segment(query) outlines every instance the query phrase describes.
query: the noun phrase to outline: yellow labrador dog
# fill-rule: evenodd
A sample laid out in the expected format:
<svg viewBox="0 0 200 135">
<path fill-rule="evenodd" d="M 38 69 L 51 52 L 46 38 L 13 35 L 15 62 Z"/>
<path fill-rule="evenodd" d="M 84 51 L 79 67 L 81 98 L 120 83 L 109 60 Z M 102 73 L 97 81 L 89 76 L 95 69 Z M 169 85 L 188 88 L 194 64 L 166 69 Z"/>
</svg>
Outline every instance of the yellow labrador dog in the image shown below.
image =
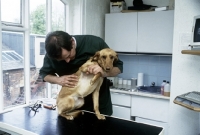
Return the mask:
<svg viewBox="0 0 200 135">
<path fill-rule="evenodd" d="M 90 58 L 87 62 L 83 64 L 75 74 L 79 77 L 79 81 L 76 87 L 72 88 L 66 87 L 62 87 L 61 91 L 60 91 L 56 101 L 57 103 L 58 114 L 63 117 L 64 117 L 69 120 L 73 120 L 76 117 L 81 113 L 81 110 L 77 110 L 84 104 L 84 97 L 92 93 L 94 107 L 94 111 L 98 119 L 103 120 L 105 119 L 105 116 L 101 115 L 99 111 L 99 91 L 103 81 L 103 76 L 102 78 L 100 71 L 99 73 L 95 75 L 86 73 L 88 68 L 88 66 L 92 65 L 97 64 L 106 72 L 109 72 L 113 67 L 113 65 L 114 61 L 118 59 L 117 53 L 111 49 L 107 48 L 96 52 L 94 56 Z"/>
</svg>

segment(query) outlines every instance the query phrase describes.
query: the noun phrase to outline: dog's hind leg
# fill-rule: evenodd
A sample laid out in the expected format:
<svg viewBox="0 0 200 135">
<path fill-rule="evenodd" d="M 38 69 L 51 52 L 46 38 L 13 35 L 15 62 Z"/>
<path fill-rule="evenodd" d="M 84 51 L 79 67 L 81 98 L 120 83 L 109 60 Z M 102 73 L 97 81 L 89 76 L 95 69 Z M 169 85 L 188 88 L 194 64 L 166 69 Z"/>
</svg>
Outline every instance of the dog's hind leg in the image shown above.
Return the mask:
<svg viewBox="0 0 200 135">
<path fill-rule="evenodd" d="M 82 112 L 81 110 L 74 110 L 73 112 L 67 113 L 68 114 L 65 116 L 70 116 L 71 119 L 69 120 L 73 120 L 73 119 L 83 113 Z"/>
<path fill-rule="evenodd" d="M 75 120 L 73 119 L 82 113 L 82 111 L 80 110 L 75 110 L 75 111 L 68 113 L 63 112 L 60 114 L 59 115 L 67 119 L 68 120 Z"/>
<path fill-rule="evenodd" d="M 81 111 L 76 110 L 78 111 L 75 110 L 75 109 L 80 108 L 84 103 L 84 99 L 79 97 L 75 97 L 67 96 L 69 97 L 65 97 L 62 101 L 59 101 L 57 105 L 58 107 L 58 114 L 63 117 L 64 117 L 69 120 L 73 120 Z"/>
</svg>

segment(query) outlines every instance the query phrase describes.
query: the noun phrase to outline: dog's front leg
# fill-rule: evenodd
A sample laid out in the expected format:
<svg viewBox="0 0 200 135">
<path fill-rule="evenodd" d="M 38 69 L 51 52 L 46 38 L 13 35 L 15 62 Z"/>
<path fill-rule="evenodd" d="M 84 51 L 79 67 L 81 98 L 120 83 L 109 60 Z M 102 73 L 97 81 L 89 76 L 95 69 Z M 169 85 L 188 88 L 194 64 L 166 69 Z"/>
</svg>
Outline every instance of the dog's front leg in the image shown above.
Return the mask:
<svg viewBox="0 0 200 135">
<path fill-rule="evenodd" d="M 101 84 L 100 82 L 98 86 L 93 93 L 93 98 L 94 110 L 96 115 L 99 120 L 105 120 L 106 119 L 104 115 L 100 114 L 99 107 L 99 93 L 100 87 L 102 83 Z"/>
<path fill-rule="evenodd" d="M 96 81 L 98 79 L 101 77 L 101 73 L 100 72 L 95 75 L 94 76 L 90 82 L 91 85 L 93 85 Z"/>
</svg>

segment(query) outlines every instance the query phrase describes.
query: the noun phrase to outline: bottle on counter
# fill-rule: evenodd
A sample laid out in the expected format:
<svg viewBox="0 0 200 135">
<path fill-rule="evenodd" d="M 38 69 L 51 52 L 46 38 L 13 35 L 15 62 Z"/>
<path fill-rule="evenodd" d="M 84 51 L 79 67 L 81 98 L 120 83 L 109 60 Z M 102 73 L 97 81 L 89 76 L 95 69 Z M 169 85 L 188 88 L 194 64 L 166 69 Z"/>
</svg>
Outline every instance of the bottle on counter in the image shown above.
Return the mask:
<svg viewBox="0 0 200 135">
<path fill-rule="evenodd" d="M 170 85 L 168 80 L 167 82 L 164 86 L 164 96 L 170 97 Z"/>
<path fill-rule="evenodd" d="M 123 89 L 127 89 L 127 80 L 125 78 L 122 82 L 122 87 Z"/>
<path fill-rule="evenodd" d="M 131 81 L 132 89 L 136 89 L 137 85 L 137 78 L 131 78 Z"/>
<path fill-rule="evenodd" d="M 118 87 L 118 77 L 114 77 L 114 85 L 113 83 L 114 87 Z"/>
<path fill-rule="evenodd" d="M 123 82 L 122 78 L 118 78 L 118 88 L 122 88 L 122 80 Z"/>
<path fill-rule="evenodd" d="M 131 84 L 131 80 L 127 80 L 127 90 L 131 90 L 131 86 L 132 88 Z"/>
<path fill-rule="evenodd" d="M 164 85 L 166 84 L 166 80 L 163 80 L 162 84 L 161 85 L 161 95 L 164 95 Z"/>
</svg>

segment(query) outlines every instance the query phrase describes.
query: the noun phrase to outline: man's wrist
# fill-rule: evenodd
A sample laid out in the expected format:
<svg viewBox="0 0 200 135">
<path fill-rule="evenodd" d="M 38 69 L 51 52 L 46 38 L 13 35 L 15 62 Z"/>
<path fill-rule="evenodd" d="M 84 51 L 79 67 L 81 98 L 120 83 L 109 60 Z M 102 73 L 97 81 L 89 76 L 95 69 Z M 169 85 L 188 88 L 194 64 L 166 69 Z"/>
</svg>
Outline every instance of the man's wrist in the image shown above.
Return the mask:
<svg viewBox="0 0 200 135">
<path fill-rule="evenodd" d="M 102 76 L 103 77 L 107 77 L 107 72 L 103 71 Z"/>
</svg>

